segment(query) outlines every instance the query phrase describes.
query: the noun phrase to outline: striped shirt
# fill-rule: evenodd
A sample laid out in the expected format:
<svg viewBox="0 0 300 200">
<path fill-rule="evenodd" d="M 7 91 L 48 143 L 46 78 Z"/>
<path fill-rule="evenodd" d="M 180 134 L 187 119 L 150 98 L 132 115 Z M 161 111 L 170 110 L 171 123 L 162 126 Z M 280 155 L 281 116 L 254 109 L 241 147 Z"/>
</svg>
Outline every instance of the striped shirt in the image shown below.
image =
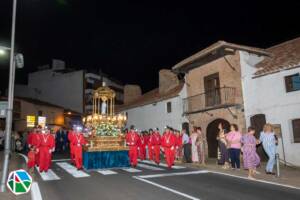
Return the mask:
<svg viewBox="0 0 300 200">
<path fill-rule="evenodd" d="M 276 146 L 275 132 L 274 134 L 274 132 L 268 133 L 266 133 L 262 131 L 260 134 L 260 138 L 258 139 L 263 143 L 261 144 L 265 147 Z"/>
</svg>

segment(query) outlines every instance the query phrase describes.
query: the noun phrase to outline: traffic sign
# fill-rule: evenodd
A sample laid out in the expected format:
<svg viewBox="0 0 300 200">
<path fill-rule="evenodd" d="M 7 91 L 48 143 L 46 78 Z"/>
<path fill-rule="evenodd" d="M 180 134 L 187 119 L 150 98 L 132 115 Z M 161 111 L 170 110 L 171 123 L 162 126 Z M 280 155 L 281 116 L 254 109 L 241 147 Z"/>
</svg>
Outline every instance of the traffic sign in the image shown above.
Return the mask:
<svg viewBox="0 0 300 200">
<path fill-rule="evenodd" d="M 13 171 L 9 174 L 7 182 L 7 186 L 10 190 L 10 191 L 16 195 L 28 193 L 30 190 L 32 183 L 32 178 L 25 170 L 21 169 L 19 170 Z"/>
</svg>

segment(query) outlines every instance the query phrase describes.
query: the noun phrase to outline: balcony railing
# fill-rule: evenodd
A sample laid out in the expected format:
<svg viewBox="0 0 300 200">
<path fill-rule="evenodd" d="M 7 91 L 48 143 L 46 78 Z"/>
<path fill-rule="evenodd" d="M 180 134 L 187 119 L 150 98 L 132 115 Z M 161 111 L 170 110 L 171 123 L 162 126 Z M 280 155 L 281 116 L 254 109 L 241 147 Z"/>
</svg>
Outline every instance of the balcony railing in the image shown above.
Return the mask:
<svg viewBox="0 0 300 200">
<path fill-rule="evenodd" d="M 183 99 L 183 106 L 184 114 L 189 114 L 208 111 L 210 110 L 232 106 L 236 104 L 236 89 L 231 87 L 223 87 L 221 88 L 213 89 L 200 94 Z"/>
</svg>

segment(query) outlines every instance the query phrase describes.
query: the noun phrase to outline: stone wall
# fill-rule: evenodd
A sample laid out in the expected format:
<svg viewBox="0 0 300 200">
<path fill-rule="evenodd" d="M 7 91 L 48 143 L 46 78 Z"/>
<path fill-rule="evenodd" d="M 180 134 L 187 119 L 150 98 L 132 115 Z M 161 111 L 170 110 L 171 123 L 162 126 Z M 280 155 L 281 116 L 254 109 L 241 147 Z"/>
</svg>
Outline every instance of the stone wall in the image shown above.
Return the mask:
<svg viewBox="0 0 300 200">
<path fill-rule="evenodd" d="M 141 87 L 138 85 L 125 85 L 124 90 L 124 104 L 128 104 L 128 103 L 132 102 L 137 99 L 142 95 Z"/>
<path fill-rule="evenodd" d="M 159 71 L 159 93 L 162 94 L 166 93 L 172 89 L 179 85 L 179 80 L 176 74 L 174 73 L 170 70 L 166 69 L 163 69 Z"/>
</svg>

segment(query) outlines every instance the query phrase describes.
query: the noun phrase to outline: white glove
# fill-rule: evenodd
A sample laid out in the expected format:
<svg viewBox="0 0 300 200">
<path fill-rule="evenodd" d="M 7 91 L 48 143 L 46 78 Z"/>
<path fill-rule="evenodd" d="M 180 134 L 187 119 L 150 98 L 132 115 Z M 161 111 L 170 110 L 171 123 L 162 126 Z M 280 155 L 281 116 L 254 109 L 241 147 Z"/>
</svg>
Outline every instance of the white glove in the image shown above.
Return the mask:
<svg viewBox="0 0 300 200">
<path fill-rule="evenodd" d="M 49 151 L 50 155 L 52 152 L 52 150 L 50 148 Z"/>
<path fill-rule="evenodd" d="M 172 145 L 171 150 L 174 150 L 174 146 L 173 147 Z"/>
<path fill-rule="evenodd" d="M 139 150 L 140 150 L 139 146 L 138 149 Z"/>
</svg>

